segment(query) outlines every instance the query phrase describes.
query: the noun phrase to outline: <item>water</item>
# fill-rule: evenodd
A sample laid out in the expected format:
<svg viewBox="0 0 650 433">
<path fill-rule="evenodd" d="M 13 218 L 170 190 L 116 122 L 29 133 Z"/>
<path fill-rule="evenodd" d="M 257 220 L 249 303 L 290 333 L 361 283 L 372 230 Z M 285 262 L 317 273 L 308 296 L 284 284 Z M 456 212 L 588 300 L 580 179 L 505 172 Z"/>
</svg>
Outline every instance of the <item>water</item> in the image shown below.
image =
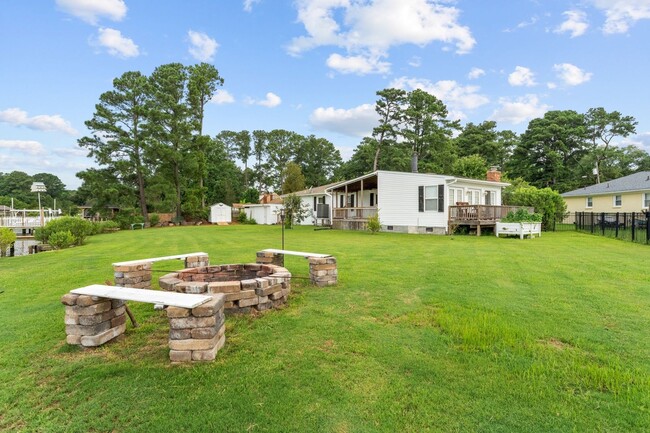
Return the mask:
<svg viewBox="0 0 650 433">
<path fill-rule="evenodd" d="M 15 256 L 28 255 L 30 246 L 41 243 L 33 238 L 18 238 L 15 243 Z M 7 257 L 9 254 L 9 248 L 7 251 Z"/>
</svg>

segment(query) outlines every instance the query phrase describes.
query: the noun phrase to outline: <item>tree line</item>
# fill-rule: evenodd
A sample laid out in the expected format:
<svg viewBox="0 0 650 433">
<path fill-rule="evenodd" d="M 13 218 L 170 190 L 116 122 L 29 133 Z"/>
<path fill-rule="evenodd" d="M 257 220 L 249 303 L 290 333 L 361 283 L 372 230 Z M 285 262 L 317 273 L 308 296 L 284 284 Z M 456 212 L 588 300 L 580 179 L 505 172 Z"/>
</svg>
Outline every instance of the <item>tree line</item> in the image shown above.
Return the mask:
<svg viewBox="0 0 650 433">
<path fill-rule="evenodd" d="M 514 185 L 547 188 L 561 192 L 619 177 L 641 170 L 650 170 L 650 154 L 634 145 L 615 146 L 618 140 L 635 134 L 637 122 L 633 117 L 599 107 L 581 113 L 571 110 L 550 111 L 530 122 L 522 134 L 498 129 L 495 121 L 462 124 L 458 121 L 449 121 L 446 104 L 420 88 L 412 91 L 390 88 L 378 91 L 375 105 L 378 121 L 370 134 L 363 138 L 348 161 L 344 162 L 332 142 L 312 135 L 306 136 L 284 129 L 244 131 L 223 130 L 212 136 L 204 132 L 205 107 L 224 81 L 215 66 L 205 63 L 187 66 L 179 63 L 160 65 L 148 76 L 136 71 L 126 72 L 113 81 L 113 88 L 101 94 L 92 118 L 84 122 L 90 133 L 77 142 L 99 166 L 77 173 L 83 184 L 74 192 L 69 192 L 57 177 L 46 173 L 30 176 L 21 172 L 0 174 L 0 204 L 8 204 L 9 196 L 33 207 L 36 196 L 28 188 L 34 180 L 46 182 L 49 198 L 62 200 L 62 210 L 68 205 L 90 205 L 100 212 L 109 205 L 132 210 L 146 220 L 149 213 L 174 212 L 177 218 L 199 219 L 207 217 L 208 206 L 215 203 L 256 202 L 260 192 L 272 191 L 285 193 L 359 176 L 375 170 L 416 171 L 483 179 L 489 166 L 497 166 Z"/>
<path fill-rule="evenodd" d="M 650 170 L 650 154 L 634 145 L 614 146 L 616 140 L 635 134 L 637 122 L 632 116 L 623 115 L 617 111 L 608 112 L 602 107 L 592 108 L 585 113 L 568 110 L 547 111 L 543 117 L 531 120 L 525 132 L 519 135 L 510 130 L 497 130 L 497 122 L 468 123 L 461 127 L 460 123 L 447 120 L 447 108 L 436 97 L 418 89 L 410 92 L 392 88 L 378 91 L 375 107 L 379 120 L 371 135 L 364 138 L 349 161 L 343 164 L 340 173 L 342 177 L 351 178 L 377 169 L 401 171 L 415 170 L 481 179 L 490 166 L 498 166 L 508 179 L 540 188 L 548 187 L 560 193 L 623 176 L 642 170 Z"/>
<path fill-rule="evenodd" d="M 203 132 L 206 105 L 224 81 L 215 67 L 206 63 L 189 66 L 173 63 L 159 66 L 148 77 L 138 72 L 128 72 L 113 81 L 113 89 L 100 95 L 93 117 L 84 123 L 92 134 L 80 139 L 78 144 L 87 149 L 100 168 L 86 170 L 77 174 L 83 182 L 78 195 L 90 201 L 99 209 L 108 204 L 128 207 L 136 204 L 146 221 L 148 212 L 174 212 L 177 218 L 206 218 L 208 205 L 218 202 L 231 203 L 256 196 L 256 191 L 281 190 L 287 163 L 292 162 L 298 165 L 307 183 L 317 185 L 330 181 L 342 161 L 339 153 L 331 142 L 311 135 L 306 137 L 291 131 L 277 129 L 270 131 L 222 131 L 213 137 Z"/>
</svg>

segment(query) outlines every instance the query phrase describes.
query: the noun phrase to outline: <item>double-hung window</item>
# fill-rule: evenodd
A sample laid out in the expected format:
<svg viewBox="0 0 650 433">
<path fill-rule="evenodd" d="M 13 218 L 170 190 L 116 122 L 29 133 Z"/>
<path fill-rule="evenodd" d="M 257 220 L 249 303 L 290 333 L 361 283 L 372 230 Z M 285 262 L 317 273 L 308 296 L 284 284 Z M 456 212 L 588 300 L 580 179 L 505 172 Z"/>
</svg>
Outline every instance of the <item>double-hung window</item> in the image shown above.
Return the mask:
<svg viewBox="0 0 650 433">
<path fill-rule="evenodd" d="M 593 206 L 593 198 L 591 197 L 586 197 L 586 208 L 592 208 Z"/>
<path fill-rule="evenodd" d="M 645 194 L 644 192 L 644 196 L 643 207 L 649 209 L 650 209 L 650 193 L 646 192 Z"/>
<path fill-rule="evenodd" d="M 418 204 L 419 212 L 431 211 L 444 212 L 444 185 L 437 185 L 433 186 L 418 186 Z"/>
<path fill-rule="evenodd" d="M 613 206 L 616 207 L 621 207 L 622 205 L 622 195 L 614 195 L 613 200 Z"/>
</svg>

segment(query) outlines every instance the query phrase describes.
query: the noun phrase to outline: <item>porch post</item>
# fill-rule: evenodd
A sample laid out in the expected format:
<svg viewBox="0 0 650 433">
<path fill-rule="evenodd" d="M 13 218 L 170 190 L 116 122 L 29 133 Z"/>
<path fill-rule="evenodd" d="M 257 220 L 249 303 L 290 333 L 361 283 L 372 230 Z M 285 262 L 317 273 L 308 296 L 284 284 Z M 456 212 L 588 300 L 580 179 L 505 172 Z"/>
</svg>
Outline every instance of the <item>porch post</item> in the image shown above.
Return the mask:
<svg viewBox="0 0 650 433">
<path fill-rule="evenodd" d="M 364 179 L 361 179 L 361 183 L 360 200 L 357 200 L 357 207 L 363 208 L 364 206 L 363 202 L 364 196 Z M 364 209 L 360 209 L 361 213 L 361 216 L 359 217 L 364 218 L 365 216 L 363 210 Z"/>
</svg>

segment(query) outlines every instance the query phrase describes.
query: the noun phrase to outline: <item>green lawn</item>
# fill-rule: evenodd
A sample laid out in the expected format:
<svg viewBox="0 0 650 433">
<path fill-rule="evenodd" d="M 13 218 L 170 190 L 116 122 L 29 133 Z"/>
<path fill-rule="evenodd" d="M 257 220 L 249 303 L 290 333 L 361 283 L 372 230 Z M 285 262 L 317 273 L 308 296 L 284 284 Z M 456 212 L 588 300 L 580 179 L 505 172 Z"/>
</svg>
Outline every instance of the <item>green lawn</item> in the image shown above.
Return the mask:
<svg viewBox="0 0 650 433">
<path fill-rule="evenodd" d="M 171 365 L 168 360 L 166 315 L 147 304 L 130 304 L 142 327 L 128 327 L 125 338 L 92 351 L 66 345 L 60 296 L 73 288 L 112 279 L 111 262 L 197 251 L 207 251 L 213 264 L 252 262 L 258 249 L 280 247 L 280 227 L 255 226 L 206 226 L 128 231 L 90 237 L 84 247 L 0 260 L 0 431 L 75 432 L 507 432 L 632 432 L 650 431 L 650 247 L 575 232 L 547 233 L 535 239 L 457 236 L 452 237 L 328 231 L 300 228 L 286 232 L 286 249 L 331 253 L 338 258 L 340 283 L 330 288 L 309 287 L 307 263 L 303 258 L 287 257 L 286 265 L 298 279 L 286 308 L 256 316 L 227 317 L 227 344 L 212 364 Z M 181 266 L 179 262 L 157 263 L 158 275 Z"/>
</svg>

